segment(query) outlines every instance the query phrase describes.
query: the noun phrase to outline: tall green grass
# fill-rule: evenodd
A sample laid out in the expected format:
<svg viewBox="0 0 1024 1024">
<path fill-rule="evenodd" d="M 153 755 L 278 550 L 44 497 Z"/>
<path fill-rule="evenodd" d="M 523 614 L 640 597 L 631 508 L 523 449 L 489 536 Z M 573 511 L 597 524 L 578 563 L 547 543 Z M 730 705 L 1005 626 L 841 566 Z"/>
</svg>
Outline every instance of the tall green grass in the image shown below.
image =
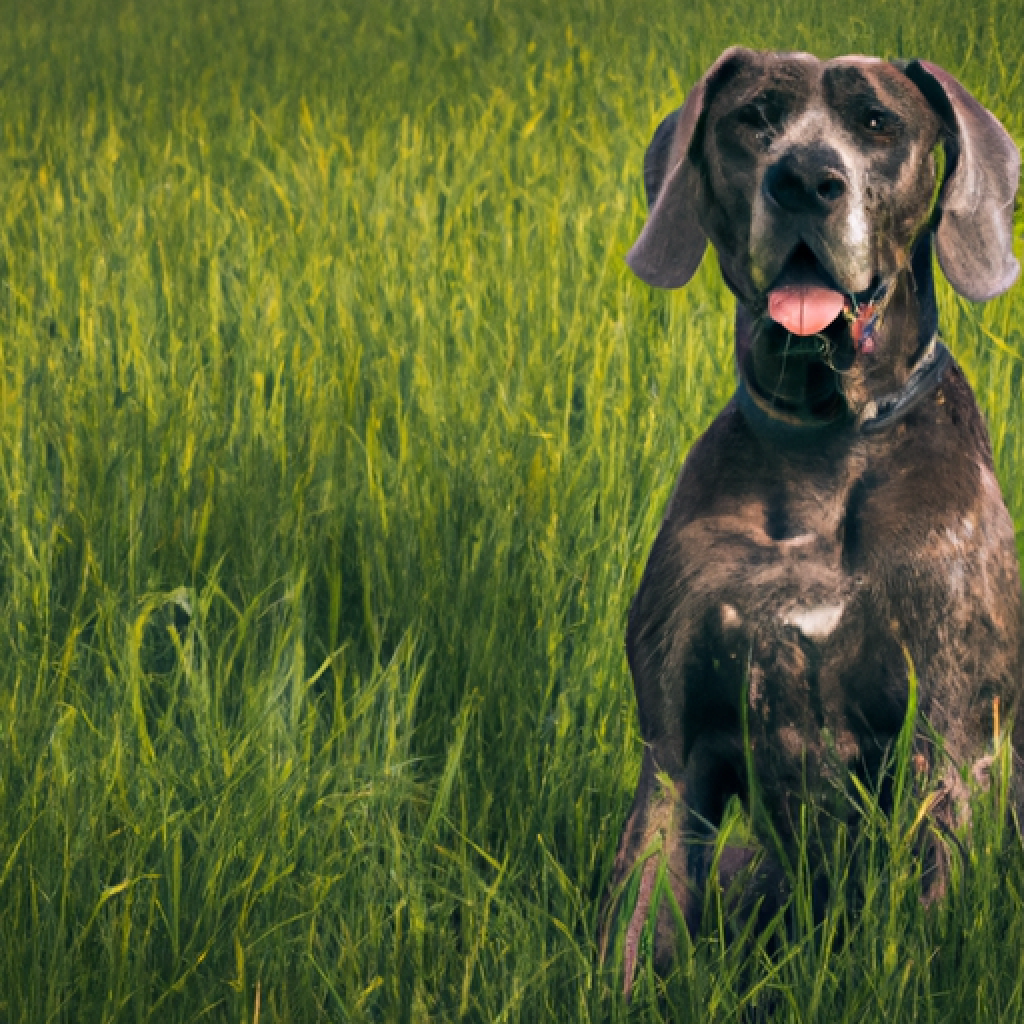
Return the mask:
<svg viewBox="0 0 1024 1024">
<path fill-rule="evenodd" d="M 741 1006 L 770 999 L 781 1020 L 1016 1020 L 1021 1016 L 1022 864 L 980 799 L 971 864 L 941 908 L 921 910 L 903 835 L 914 815 L 887 823 L 866 806 L 864 910 L 841 945 L 809 927 L 776 956 L 743 960 L 710 929 L 668 981 L 646 980 L 629 1007 L 596 954 L 597 911 L 640 760 L 633 699 L 622 647 L 625 612 L 682 456 L 731 393 L 731 304 L 711 259 L 684 293 L 655 293 L 628 275 L 621 258 L 643 220 L 640 161 L 651 129 L 726 44 L 925 56 L 951 69 L 1024 138 L 1018 10 L 1005 0 L 979 5 L 706 4 L 684 9 L 646 2 L 408 2 L 40 0 L 2 5 L 0 155 L 0 1021 L 513 1021 L 736 1020 Z M 941 292 L 944 332 L 975 385 L 992 430 L 1001 481 L 1018 525 L 1023 521 L 1020 291 L 978 308 Z"/>
</svg>

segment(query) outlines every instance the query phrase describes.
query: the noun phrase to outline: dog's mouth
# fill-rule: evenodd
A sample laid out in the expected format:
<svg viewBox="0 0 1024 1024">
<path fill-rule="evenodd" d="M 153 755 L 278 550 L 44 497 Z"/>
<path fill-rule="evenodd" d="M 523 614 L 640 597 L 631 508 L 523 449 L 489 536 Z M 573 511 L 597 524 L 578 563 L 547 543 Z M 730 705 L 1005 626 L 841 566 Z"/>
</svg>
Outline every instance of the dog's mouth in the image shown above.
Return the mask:
<svg viewBox="0 0 1024 1024">
<path fill-rule="evenodd" d="M 841 318 L 851 322 L 855 320 L 857 311 L 869 303 L 878 286 L 878 276 L 863 293 L 849 294 L 841 289 L 806 243 L 800 243 L 791 255 L 767 295 L 767 313 L 770 319 L 795 336 L 810 336 L 820 334 Z"/>
<path fill-rule="evenodd" d="M 764 296 L 762 329 L 757 332 L 744 370 L 752 400 L 761 402 L 770 415 L 778 418 L 795 417 L 801 422 L 827 423 L 844 416 L 847 410 L 843 378 L 859 358 L 876 352 L 876 332 L 891 289 L 891 280 L 876 273 L 865 290 L 858 292 L 845 291 L 807 243 L 801 241 L 788 257 L 780 273 Z"/>
</svg>

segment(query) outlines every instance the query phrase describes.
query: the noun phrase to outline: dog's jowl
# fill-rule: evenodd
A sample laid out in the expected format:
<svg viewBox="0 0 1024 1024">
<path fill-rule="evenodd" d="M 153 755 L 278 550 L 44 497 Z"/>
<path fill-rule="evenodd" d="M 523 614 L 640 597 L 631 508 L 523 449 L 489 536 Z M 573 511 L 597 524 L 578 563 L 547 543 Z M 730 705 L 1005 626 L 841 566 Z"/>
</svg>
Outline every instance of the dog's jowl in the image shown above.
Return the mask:
<svg viewBox="0 0 1024 1024">
<path fill-rule="evenodd" d="M 998 121 L 947 72 L 923 60 L 891 62 L 857 56 L 822 62 L 808 55 L 728 50 L 654 134 L 643 165 L 650 215 L 628 259 L 635 272 L 652 286 L 685 286 L 711 241 L 726 283 L 736 297 L 736 394 L 688 454 L 630 612 L 627 645 L 645 748 L 639 786 L 623 830 L 611 891 L 637 870 L 636 907 L 609 906 L 609 918 L 621 922 L 627 991 L 654 888 L 657 857 L 644 858 L 661 837 L 673 892 L 691 928 L 699 921 L 711 832 L 733 795 L 745 800 L 754 777 L 768 830 L 786 847 L 794 842 L 801 802 L 808 792 L 833 802 L 836 772 L 852 772 L 873 784 L 906 717 L 911 664 L 918 680 L 918 712 L 933 734 L 919 740 L 914 760 L 939 789 L 935 813 L 951 829 L 963 821 L 967 791 L 961 775 L 991 752 L 994 706 L 1012 717 L 1020 694 L 1021 599 L 1014 530 L 995 478 L 987 431 L 964 375 L 940 339 L 933 282 L 933 258 L 956 292 L 977 301 L 1009 289 L 1019 270 L 1011 250 L 1013 205 L 1019 177 L 1019 152 Z M 656 918 L 655 957 L 664 961 L 675 945 L 668 909 Z M 930 895 L 941 893 L 946 875 L 941 852 L 931 851 Z M 1024 713 L 1017 715 L 1016 740 L 1024 740 Z M 773 876 L 770 862 L 749 885 Z"/>
</svg>

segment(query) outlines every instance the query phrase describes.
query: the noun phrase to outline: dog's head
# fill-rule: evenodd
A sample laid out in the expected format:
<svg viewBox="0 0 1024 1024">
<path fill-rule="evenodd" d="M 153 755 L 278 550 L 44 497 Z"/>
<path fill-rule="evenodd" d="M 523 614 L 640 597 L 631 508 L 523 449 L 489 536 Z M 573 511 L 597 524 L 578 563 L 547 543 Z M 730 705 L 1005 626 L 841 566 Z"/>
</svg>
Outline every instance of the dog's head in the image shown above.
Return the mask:
<svg viewBox="0 0 1024 1024">
<path fill-rule="evenodd" d="M 649 219 L 627 258 L 632 269 L 649 284 L 670 288 L 683 286 L 696 271 L 709 239 L 716 249 L 724 279 L 753 318 L 773 322 L 792 334 L 817 334 L 834 324 L 845 324 L 910 265 L 915 244 L 926 229 L 932 232 L 940 266 L 957 293 L 978 301 L 1006 291 L 1020 270 L 1011 249 L 1013 205 L 1021 162 L 1015 145 L 998 121 L 947 72 L 924 61 L 893 62 L 854 55 L 823 62 L 807 54 L 775 54 L 732 48 L 721 56 L 676 111 L 658 126 L 645 158 L 644 179 L 650 207 Z M 946 171 L 936 200 L 936 150 L 942 143 Z"/>
</svg>

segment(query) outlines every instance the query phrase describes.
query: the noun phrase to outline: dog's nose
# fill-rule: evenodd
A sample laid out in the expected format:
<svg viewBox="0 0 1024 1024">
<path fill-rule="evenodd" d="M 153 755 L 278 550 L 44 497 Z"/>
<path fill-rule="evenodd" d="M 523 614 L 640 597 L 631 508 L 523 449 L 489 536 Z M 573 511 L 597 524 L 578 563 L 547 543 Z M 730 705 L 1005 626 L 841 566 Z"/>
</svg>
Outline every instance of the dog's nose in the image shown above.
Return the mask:
<svg viewBox="0 0 1024 1024">
<path fill-rule="evenodd" d="M 848 192 L 848 183 L 830 150 L 799 153 L 791 152 L 785 155 L 766 171 L 763 184 L 766 195 L 780 207 L 790 213 L 811 213 L 826 215 Z"/>
</svg>

